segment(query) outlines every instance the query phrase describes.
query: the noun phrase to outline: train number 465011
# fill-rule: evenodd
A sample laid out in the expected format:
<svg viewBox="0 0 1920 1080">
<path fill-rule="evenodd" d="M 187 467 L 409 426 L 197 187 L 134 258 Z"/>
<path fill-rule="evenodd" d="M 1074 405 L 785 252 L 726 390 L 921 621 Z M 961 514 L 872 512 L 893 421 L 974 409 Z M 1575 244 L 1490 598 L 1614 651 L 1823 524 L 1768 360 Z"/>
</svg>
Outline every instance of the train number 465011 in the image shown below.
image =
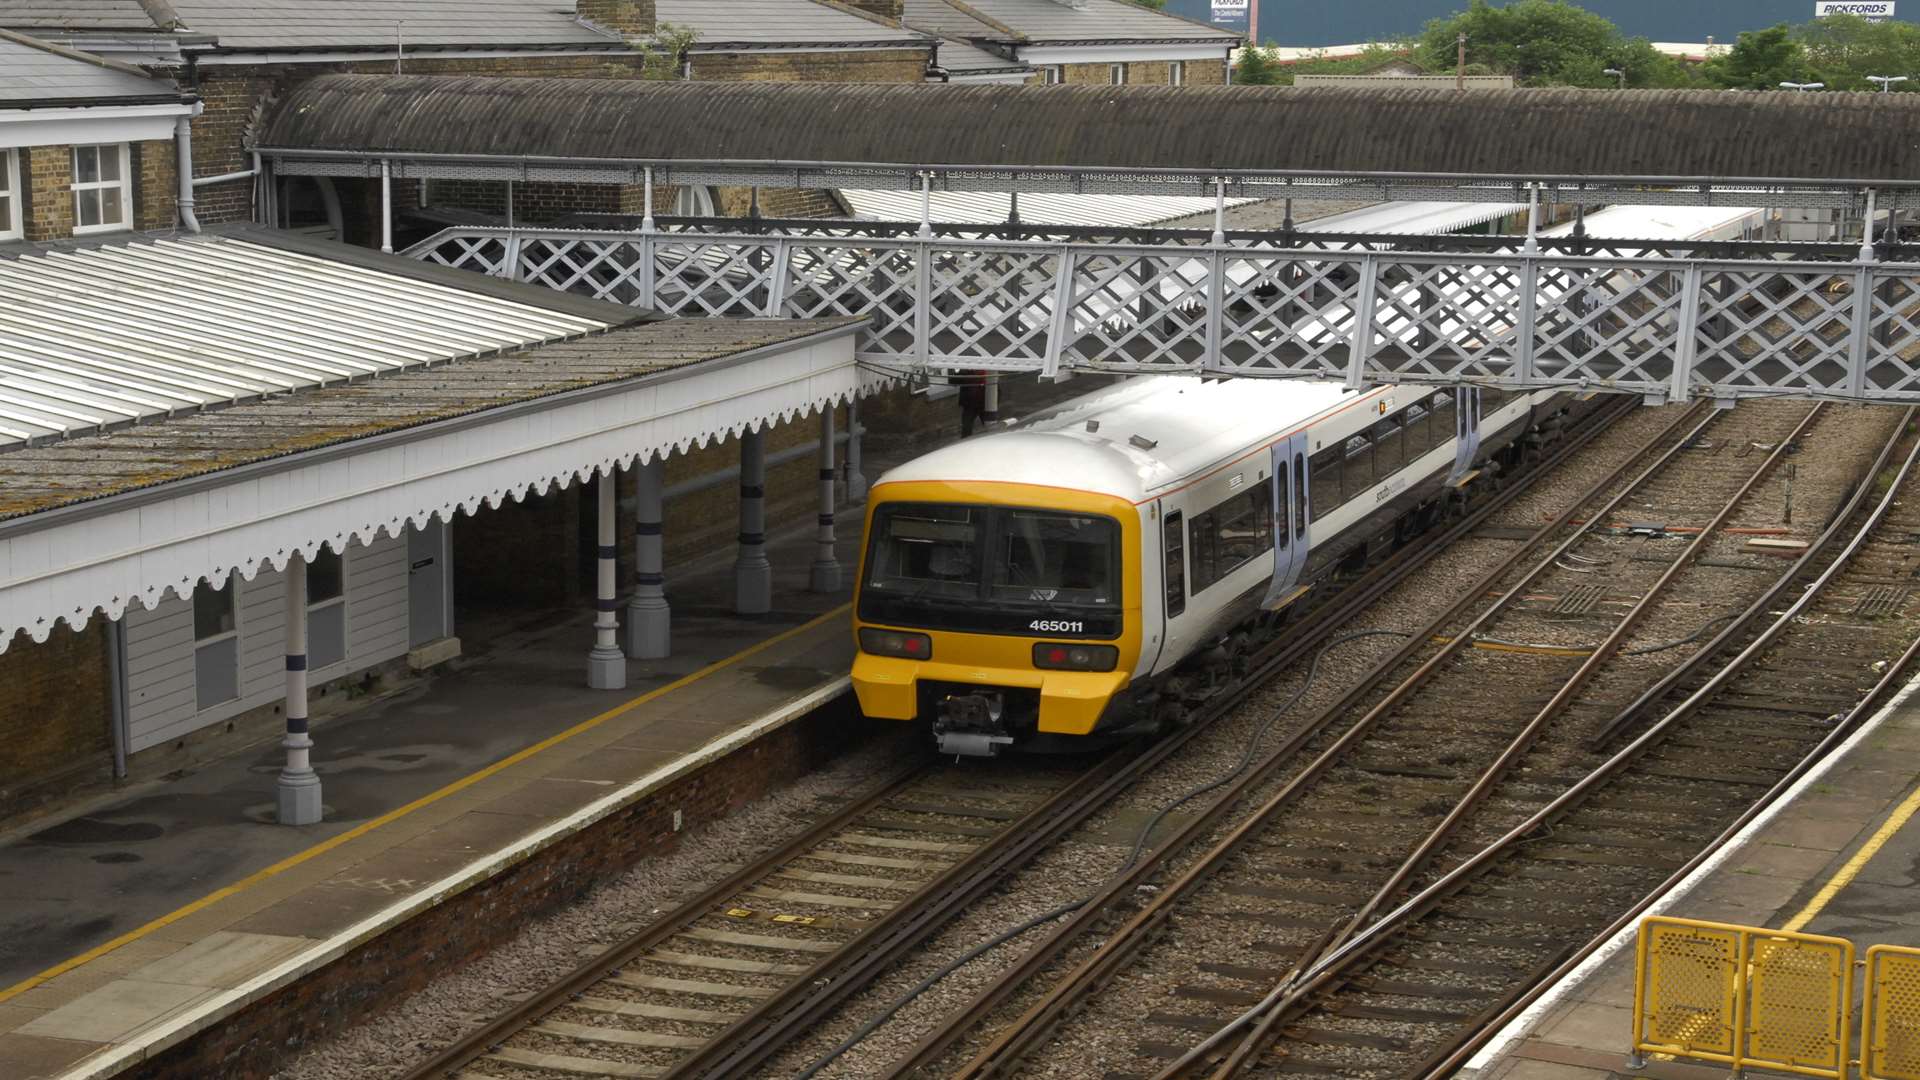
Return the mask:
<svg viewBox="0 0 1920 1080">
<path fill-rule="evenodd" d="M 1046 633 L 1084 633 L 1084 623 L 1080 621 L 1058 620 L 1044 620 L 1036 619 L 1029 623 L 1029 630 Z"/>
</svg>

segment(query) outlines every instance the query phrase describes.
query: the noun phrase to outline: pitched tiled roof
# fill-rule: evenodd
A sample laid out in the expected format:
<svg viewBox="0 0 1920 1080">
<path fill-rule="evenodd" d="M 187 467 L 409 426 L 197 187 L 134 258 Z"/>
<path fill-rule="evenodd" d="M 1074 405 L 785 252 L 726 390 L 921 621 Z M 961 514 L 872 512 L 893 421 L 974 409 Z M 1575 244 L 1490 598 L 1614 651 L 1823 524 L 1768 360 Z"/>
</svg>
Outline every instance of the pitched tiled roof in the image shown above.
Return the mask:
<svg viewBox="0 0 1920 1080">
<path fill-rule="evenodd" d="M 687 27 L 696 33 L 694 48 L 732 45 L 742 47 L 889 45 L 900 47 L 926 47 L 930 44 L 924 35 L 813 0 L 655 0 L 658 21 Z"/>
<path fill-rule="evenodd" d="M 569 0 L 171 0 L 187 29 L 217 37 L 220 48 L 238 50 L 392 48 L 397 29 L 407 47 L 619 47 L 619 37 L 579 22 Z"/>
<path fill-rule="evenodd" d="M 23 31 L 135 31 L 150 33 L 160 28 L 139 0 L 0 0 L 0 27 Z"/>
<path fill-rule="evenodd" d="M 106 61 L 15 33 L 0 30 L 0 108 L 70 104 L 106 104 L 180 100 L 180 92 L 170 80 L 151 78 L 125 65 Z"/>
<path fill-rule="evenodd" d="M 1122 0 L 1083 0 L 1081 7 L 1055 0 L 905 0 L 905 24 L 919 29 L 976 40 L 988 40 L 1027 44 L 1049 43 L 1066 44 L 1106 42 L 1185 42 L 1229 44 L 1239 39 L 1239 34 L 1162 13 Z"/>
</svg>

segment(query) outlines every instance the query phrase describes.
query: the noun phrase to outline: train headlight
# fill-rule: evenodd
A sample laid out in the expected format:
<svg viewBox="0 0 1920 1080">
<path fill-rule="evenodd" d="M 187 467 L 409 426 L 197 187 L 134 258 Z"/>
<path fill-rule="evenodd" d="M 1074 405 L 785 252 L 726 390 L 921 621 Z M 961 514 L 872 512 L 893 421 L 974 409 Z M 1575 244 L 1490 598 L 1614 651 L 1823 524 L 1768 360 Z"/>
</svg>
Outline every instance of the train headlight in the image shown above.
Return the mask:
<svg viewBox="0 0 1920 1080">
<path fill-rule="evenodd" d="M 1114 670 L 1118 661 L 1118 650 L 1115 646 L 1041 642 L 1033 647 L 1033 665 L 1040 669 L 1104 672 Z"/>
<path fill-rule="evenodd" d="M 931 639 L 929 635 L 863 627 L 858 634 L 862 651 L 875 655 L 920 660 L 931 659 Z"/>
</svg>

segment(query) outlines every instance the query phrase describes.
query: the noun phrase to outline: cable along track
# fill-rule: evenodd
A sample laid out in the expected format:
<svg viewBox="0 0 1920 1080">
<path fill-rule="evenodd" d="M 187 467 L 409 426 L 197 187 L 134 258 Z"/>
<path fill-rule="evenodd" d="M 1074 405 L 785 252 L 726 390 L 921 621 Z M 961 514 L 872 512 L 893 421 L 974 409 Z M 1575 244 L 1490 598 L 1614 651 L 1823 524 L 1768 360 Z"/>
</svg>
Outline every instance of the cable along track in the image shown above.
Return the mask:
<svg viewBox="0 0 1920 1080">
<path fill-rule="evenodd" d="M 651 923 L 641 931 L 404 1074 L 408 1079 L 523 1080 L 584 1076 L 645 1077 L 739 1076 L 762 1063 L 945 923 L 1169 757 L 1266 680 L 1308 654 L 1322 634 L 1352 617 L 1456 539 L 1468 533 L 1605 426 L 1596 417 L 1548 459 L 1463 520 L 1399 551 L 1319 605 L 1248 660 L 1246 676 L 1206 700 L 1189 725 L 1156 742 L 1138 741 L 1075 771 L 1019 759 L 943 764 L 929 760 L 877 785 L 811 828 Z"/>
<path fill-rule="evenodd" d="M 1738 573 L 1697 556 L 1821 414 L 1820 408 L 1774 407 L 1687 418 L 1690 430 L 1669 432 L 1664 453 L 1622 488 L 1613 477 L 1583 498 L 1586 520 L 1570 535 L 1549 525 L 1528 544 L 1525 572 L 1503 575 L 1503 593 L 1461 626 L 1460 606 L 1426 628 L 1441 644 L 1417 640 L 1375 672 L 1374 686 L 1387 686 L 1386 674 L 1414 665 L 1413 673 L 1381 694 L 1365 685 L 1328 711 L 1365 713 L 1204 857 L 1132 912 L 1109 939 L 1010 1025 L 996 1032 L 955 1076 L 1004 1075 L 1019 1062 L 1040 1070 L 1071 1054 L 1089 1074 L 1150 1075 L 1289 978 L 1290 970 L 1363 930 L 1372 913 L 1388 908 L 1436 856 L 1474 828 L 1485 799 L 1521 765 L 1528 786 L 1556 779 L 1536 765 L 1535 743 L 1548 731 L 1591 725 L 1570 710 L 1584 689 L 1610 699 L 1679 662 L 1684 651 L 1622 656 L 1622 644 L 1663 597 L 1757 593 L 1751 570 Z M 1395 1022 L 1460 1017 L 1459 997 L 1445 1009 L 1368 1002 L 1351 1030 L 1298 1028 L 1295 1033 L 1365 1057 L 1389 1051 Z M 895 1076 L 929 1065 L 1011 990 L 996 986 L 898 1065 Z M 1657 559 L 1646 536 L 1612 527 L 1628 506 L 1690 510 L 1691 525 L 1664 531 Z M 1595 573 L 1604 574 L 1607 603 L 1567 603 Z M 1438 983 L 1470 984 L 1465 972 L 1438 968 Z M 1130 1054 L 1099 1035 L 1132 1031 Z M 1008 978 L 1028 977 L 1042 965 L 1024 962 Z M 1481 967 L 1504 967 L 1509 957 L 1476 960 Z M 1437 983 L 1431 976 L 1402 980 L 1406 987 Z M 1479 940 L 1455 929 L 1454 944 Z"/>
<path fill-rule="evenodd" d="M 1917 605 L 1888 606 L 1881 588 L 1920 569 L 1920 521 L 1894 512 L 1920 495 L 1919 447 L 1907 433 L 1909 410 L 1848 504 L 1814 544 L 1751 601 L 1733 624 L 1597 730 L 1570 725 L 1553 745 L 1542 742 L 1540 776 L 1507 780 L 1472 827 L 1458 831 L 1383 917 L 1338 949 L 1324 943 L 1298 958 L 1299 969 L 1237 1015 L 1237 1029 L 1215 1028 L 1212 1053 L 1184 1052 L 1141 1077 L 1325 1074 L 1355 1077 L 1442 1077 L 1456 1071 L 1486 1036 L 1524 1007 L 1536 988 L 1563 973 L 1734 833 L 1890 693 L 1913 660 Z M 1875 480 L 1903 442 L 1907 448 L 1895 482 L 1876 492 Z M 1803 673 L 1793 666 L 1817 655 L 1830 669 Z M 1710 661 L 1737 649 L 1739 654 L 1708 675 Z"/>
</svg>

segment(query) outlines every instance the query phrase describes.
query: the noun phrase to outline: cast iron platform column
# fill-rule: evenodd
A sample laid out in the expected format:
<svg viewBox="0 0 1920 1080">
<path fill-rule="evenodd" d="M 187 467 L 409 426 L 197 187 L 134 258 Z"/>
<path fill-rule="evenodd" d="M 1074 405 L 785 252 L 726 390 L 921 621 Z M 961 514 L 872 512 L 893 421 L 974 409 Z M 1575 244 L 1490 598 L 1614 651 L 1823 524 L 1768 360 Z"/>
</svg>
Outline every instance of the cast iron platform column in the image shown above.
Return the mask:
<svg viewBox="0 0 1920 1080">
<path fill-rule="evenodd" d="M 623 689 L 626 685 L 626 657 L 618 646 L 617 549 L 616 479 L 613 470 L 597 477 L 597 562 L 595 643 L 589 655 L 588 686 L 594 689 Z"/>
<path fill-rule="evenodd" d="M 822 408 L 819 418 L 818 477 L 820 503 L 817 521 L 816 556 L 811 568 L 810 585 L 812 592 L 833 593 L 840 589 L 841 573 L 835 549 L 835 431 L 833 406 L 829 404 Z"/>
<path fill-rule="evenodd" d="M 635 659 L 664 659 L 671 655 L 670 607 L 664 591 L 663 530 L 663 457 L 657 456 L 650 461 L 635 466 L 637 495 L 636 532 L 635 592 L 628 605 L 628 656 Z"/>
<path fill-rule="evenodd" d="M 735 564 L 736 591 L 735 612 L 745 615 L 765 614 L 771 610 L 772 570 L 766 551 L 764 490 L 765 480 L 764 433 L 756 428 L 743 433 L 740 439 L 740 487 L 738 552 Z"/>
<path fill-rule="evenodd" d="M 277 820 L 284 825 L 309 825 L 321 822 L 323 813 L 321 781 L 310 765 L 311 739 L 309 733 L 307 620 L 307 577 L 305 556 L 297 551 L 289 558 L 285 573 L 285 735 L 282 744 L 286 751 L 286 762 L 277 779 Z"/>
</svg>

